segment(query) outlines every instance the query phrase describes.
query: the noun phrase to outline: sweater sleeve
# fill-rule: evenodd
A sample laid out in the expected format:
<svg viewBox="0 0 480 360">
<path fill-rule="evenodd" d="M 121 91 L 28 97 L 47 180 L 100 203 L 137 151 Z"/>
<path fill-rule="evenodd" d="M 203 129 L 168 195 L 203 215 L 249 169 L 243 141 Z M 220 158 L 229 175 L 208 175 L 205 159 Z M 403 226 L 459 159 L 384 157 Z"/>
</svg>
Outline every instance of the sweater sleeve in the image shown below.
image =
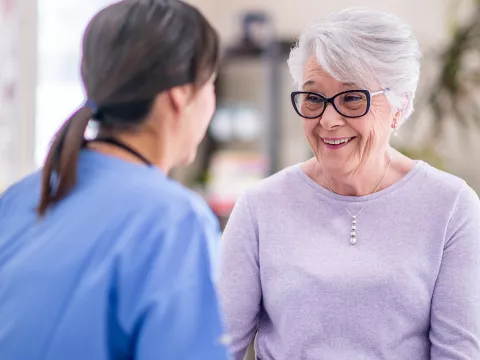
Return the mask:
<svg viewBox="0 0 480 360">
<path fill-rule="evenodd" d="M 477 194 L 466 185 L 458 197 L 457 203 L 452 215 L 447 229 L 446 240 L 441 264 L 432 299 L 430 336 L 431 344 L 431 360 L 471 360 L 480 359 L 480 204 Z"/>
<path fill-rule="evenodd" d="M 260 280 L 258 246 L 258 232 L 251 214 L 246 194 L 238 200 L 230 217 L 223 236 L 222 253 L 220 277 L 220 292 L 227 326 L 231 339 L 231 349 L 235 360 L 242 360 L 248 347 L 256 332 L 262 294 Z"/>
</svg>

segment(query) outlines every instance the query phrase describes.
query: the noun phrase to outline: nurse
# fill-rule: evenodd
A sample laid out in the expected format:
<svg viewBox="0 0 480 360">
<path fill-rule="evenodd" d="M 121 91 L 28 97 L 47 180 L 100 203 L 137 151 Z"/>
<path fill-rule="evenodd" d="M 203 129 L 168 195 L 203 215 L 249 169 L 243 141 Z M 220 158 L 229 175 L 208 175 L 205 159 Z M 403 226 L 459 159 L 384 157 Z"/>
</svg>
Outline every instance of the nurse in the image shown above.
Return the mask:
<svg viewBox="0 0 480 360">
<path fill-rule="evenodd" d="M 196 359 L 223 360 L 228 358 L 221 315 L 214 285 L 216 254 L 219 239 L 218 223 L 202 200 L 168 176 L 171 169 L 192 162 L 215 109 L 214 80 L 218 60 L 219 44 L 217 33 L 197 9 L 178 0 L 123 0 L 102 10 L 91 21 L 84 34 L 81 74 L 88 100 L 61 127 L 53 141 L 42 171 L 31 175 L 9 188 L 0 198 L 0 356 L 3 360 L 148 359 Z M 100 129 L 97 138 L 89 142 L 84 141 L 85 128 L 91 119 L 96 120 Z"/>
</svg>

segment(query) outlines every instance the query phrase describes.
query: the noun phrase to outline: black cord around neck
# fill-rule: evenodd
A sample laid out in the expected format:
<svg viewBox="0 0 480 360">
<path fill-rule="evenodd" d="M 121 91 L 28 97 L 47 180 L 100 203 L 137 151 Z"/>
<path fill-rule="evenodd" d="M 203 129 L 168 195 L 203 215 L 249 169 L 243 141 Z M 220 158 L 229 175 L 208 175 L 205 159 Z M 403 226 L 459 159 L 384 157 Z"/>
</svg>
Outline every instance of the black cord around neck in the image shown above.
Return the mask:
<svg viewBox="0 0 480 360">
<path fill-rule="evenodd" d="M 100 138 L 96 138 L 88 141 L 87 143 L 94 142 L 102 142 L 110 144 L 119 147 L 133 155 L 139 159 L 143 162 L 148 166 L 153 166 L 152 162 L 151 162 L 146 158 L 138 152 L 129 146 L 122 142 L 112 137 L 104 137 Z"/>
</svg>

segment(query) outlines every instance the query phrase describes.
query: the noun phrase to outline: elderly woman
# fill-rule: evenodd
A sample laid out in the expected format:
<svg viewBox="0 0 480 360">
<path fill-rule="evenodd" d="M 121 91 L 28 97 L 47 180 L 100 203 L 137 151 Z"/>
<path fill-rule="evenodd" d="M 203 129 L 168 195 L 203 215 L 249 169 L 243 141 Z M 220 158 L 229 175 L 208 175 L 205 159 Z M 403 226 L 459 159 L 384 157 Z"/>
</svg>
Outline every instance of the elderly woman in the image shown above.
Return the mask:
<svg viewBox="0 0 480 360">
<path fill-rule="evenodd" d="M 410 159 L 390 147 L 389 138 L 410 115 L 419 76 L 419 48 L 410 28 L 391 15 L 368 10 L 350 9 L 335 14 L 307 28 L 292 51 L 288 63 L 299 90 L 291 94 L 292 104 L 303 124 L 305 135 L 314 155 L 312 159 L 284 170 L 261 182 L 238 200 L 225 231 L 221 282 L 221 294 L 236 360 L 241 360 L 254 335 L 257 359 L 266 360 L 392 360 L 480 360 L 480 205 L 477 195 L 463 180 L 438 170 L 424 162 Z"/>
</svg>

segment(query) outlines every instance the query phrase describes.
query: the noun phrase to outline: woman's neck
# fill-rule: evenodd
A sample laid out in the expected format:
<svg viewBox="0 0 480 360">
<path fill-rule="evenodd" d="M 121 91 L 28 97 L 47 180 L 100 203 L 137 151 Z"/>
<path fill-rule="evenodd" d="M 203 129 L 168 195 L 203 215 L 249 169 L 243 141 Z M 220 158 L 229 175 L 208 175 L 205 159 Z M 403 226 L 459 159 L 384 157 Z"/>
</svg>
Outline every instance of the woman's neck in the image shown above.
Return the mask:
<svg viewBox="0 0 480 360">
<path fill-rule="evenodd" d="M 336 171 L 323 168 L 321 163 L 314 157 L 305 164 L 304 170 L 312 179 L 322 186 L 340 195 L 355 196 L 365 196 L 388 187 L 402 178 L 414 165 L 415 162 L 394 150 L 390 149 L 389 151 L 377 157 L 369 159 L 366 163 L 362 164 L 352 171 Z"/>
</svg>

